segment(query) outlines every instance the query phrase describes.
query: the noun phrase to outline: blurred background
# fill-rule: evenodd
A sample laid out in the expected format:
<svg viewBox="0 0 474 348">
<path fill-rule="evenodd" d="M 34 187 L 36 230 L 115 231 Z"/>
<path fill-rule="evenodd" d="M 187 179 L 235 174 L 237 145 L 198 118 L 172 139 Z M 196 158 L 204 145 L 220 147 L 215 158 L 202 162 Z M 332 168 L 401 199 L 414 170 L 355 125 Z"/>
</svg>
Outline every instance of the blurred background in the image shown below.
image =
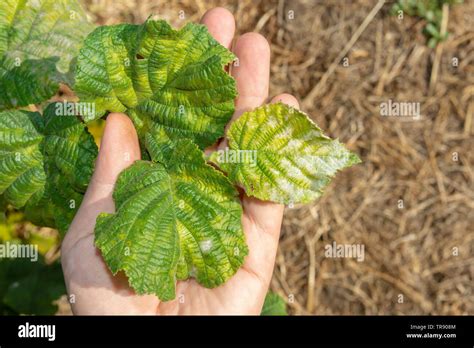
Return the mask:
<svg viewBox="0 0 474 348">
<path fill-rule="evenodd" d="M 329 136 L 338 138 L 361 157 L 363 163 L 337 175 L 323 197 L 314 204 L 286 208 L 280 245 L 271 288 L 285 299 L 290 314 L 474 314 L 474 0 L 337 1 L 333 0 L 250 0 L 234 1 L 83 0 L 82 4 L 93 22 L 99 25 L 127 22 L 140 24 L 152 13 L 178 27 L 189 21 L 197 22 L 209 8 L 224 6 L 235 14 L 238 35 L 251 30 L 267 37 L 272 49 L 270 96 L 285 92 L 296 95 L 302 107 Z M 13 267 L 0 274 L 0 313 L 71 314 L 62 283 L 51 269 L 59 258 L 58 236 L 54 230 L 36 227 L 25 220 L 21 213 L 1 206 L 0 223 L 0 241 L 13 241 L 38 244 L 47 271 L 29 270 L 19 283 Z M 392 102 L 419 102 L 421 118 L 381 116 L 381 105 Z M 325 246 L 335 243 L 364 245 L 365 257 L 361 262 L 354 258 L 329 258 L 325 256 Z M 7 299 L 11 288 L 28 286 L 31 292 L 32 283 L 40 290 L 27 308 Z M 103 123 L 98 121 L 91 129 L 99 143 Z M 69 92 L 64 88 L 57 97 L 62 97 Z"/>
</svg>

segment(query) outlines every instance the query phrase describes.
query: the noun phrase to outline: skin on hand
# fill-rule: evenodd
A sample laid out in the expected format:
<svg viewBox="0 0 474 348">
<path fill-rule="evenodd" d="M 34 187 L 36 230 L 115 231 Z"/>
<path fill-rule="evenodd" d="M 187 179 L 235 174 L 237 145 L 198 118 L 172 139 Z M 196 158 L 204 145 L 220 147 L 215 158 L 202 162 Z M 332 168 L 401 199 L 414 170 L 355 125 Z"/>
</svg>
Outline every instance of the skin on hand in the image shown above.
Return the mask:
<svg viewBox="0 0 474 348">
<path fill-rule="evenodd" d="M 260 314 L 273 272 L 284 209 L 282 205 L 242 196 L 243 211 L 242 223 L 249 251 L 244 264 L 228 282 L 214 289 L 204 288 L 193 279 L 177 282 L 176 299 L 168 302 L 162 302 L 154 295 L 136 295 L 122 272 L 113 277 L 103 260 L 99 250 L 94 245 L 94 229 L 96 218 L 100 212 L 113 213 L 115 208 L 112 195 L 115 182 L 121 171 L 140 158 L 139 142 L 133 124 L 125 114 L 113 113 L 108 115 L 94 174 L 81 205 L 62 244 L 62 264 L 70 301 L 74 314 L 251 314 L 256 315 Z M 268 97 L 270 62 L 270 46 L 261 34 L 247 33 L 237 39 L 233 51 L 239 59 L 239 66 L 231 69 L 237 83 L 238 95 L 233 121 L 244 112 L 264 104 Z M 205 14 L 202 20 L 216 40 L 230 50 L 235 30 L 235 22 L 232 14 L 224 8 L 214 8 Z M 290 95 L 283 94 L 273 98 L 271 102 L 279 101 L 298 108 L 298 101 Z"/>
</svg>

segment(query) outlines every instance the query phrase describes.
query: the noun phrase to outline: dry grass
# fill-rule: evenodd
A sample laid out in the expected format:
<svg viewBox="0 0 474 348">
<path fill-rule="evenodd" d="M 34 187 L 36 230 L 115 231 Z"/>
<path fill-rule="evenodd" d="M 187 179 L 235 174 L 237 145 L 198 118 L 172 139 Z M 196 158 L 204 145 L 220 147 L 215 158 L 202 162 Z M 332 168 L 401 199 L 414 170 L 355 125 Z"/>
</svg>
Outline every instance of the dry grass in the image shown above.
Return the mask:
<svg viewBox="0 0 474 348">
<path fill-rule="evenodd" d="M 408 16 L 401 20 L 388 14 L 390 3 L 371 13 L 378 1 L 333 1 L 276 1 L 198 1 L 188 0 L 168 2 L 142 0 L 104 1 L 86 0 L 86 7 L 96 23 L 141 22 L 152 12 L 180 27 L 186 20 L 198 21 L 204 12 L 215 5 L 226 6 L 235 14 L 239 32 L 260 31 L 272 45 L 271 94 L 290 92 L 299 98 L 304 108 L 329 135 L 340 139 L 361 156 L 363 163 L 338 175 L 322 199 L 314 204 L 287 209 L 272 286 L 274 290 L 289 298 L 291 313 L 300 314 L 474 314 L 474 137 L 474 0 L 465 0 L 464 4 L 450 8 L 448 25 L 449 39 L 437 50 L 428 49 L 421 31 L 424 23 Z M 420 102 L 422 116 L 420 120 L 380 117 L 379 104 L 390 100 Z M 324 246 L 333 242 L 365 245 L 365 260 L 325 258 Z M 341 65 L 340 57 L 349 58 L 349 67 Z M 452 57 L 459 58 L 459 66 L 452 67 Z M 186 17 L 184 21 L 178 17 L 181 9 Z M 288 19 L 288 11 L 294 11 L 294 19 Z M 458 248 L 458 256 L 453 255 L 453 248 Z M 399 209 L 399 200 L 403 200 L 403 208 Z M 399 303 L 399 295 L 403 295 L 403 303 Z M 457 152 L 458 160 L 452 160 Z"/>
</svg>

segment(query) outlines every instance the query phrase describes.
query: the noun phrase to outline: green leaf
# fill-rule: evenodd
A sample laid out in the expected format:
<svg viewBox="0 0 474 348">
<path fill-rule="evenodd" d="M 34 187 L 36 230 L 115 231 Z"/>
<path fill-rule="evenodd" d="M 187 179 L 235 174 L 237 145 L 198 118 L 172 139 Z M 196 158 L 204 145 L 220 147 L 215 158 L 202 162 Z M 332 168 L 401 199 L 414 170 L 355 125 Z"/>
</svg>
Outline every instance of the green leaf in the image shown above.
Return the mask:
<svg viewBox="0 0 474 348">
<path fill-rule="evenodd" d="M 47 157 L 50 166 L 54 167 L 51 171 L 58 170 L 61 174 L 73 188 L 81 192 L 85 192 L 93 172 L 94 167 L 94 163 L 98 153 L 97 146 L 92 136 L 87 130 L 82 122 L 77 117 L 65 115 L 60 103 L 50 103 L 43 113 L 44 123 L 44 141 L 43 150 Z"/>
<path fill-rule="evenodd" d="M 93 138 L 87 131 L 84 124 L 79 121 L 75 116 L 66 116 L 58 113 L 60 103 L 52 103 L 45 110 L 43 116 L 36 112 L 18 111 L 8 111 L 0 113 L 0 194 L 4 195 L 6 201 L 17 208 L 27 205 L 26 210 L 27 216 L 41 225 L 59 228 L 60 232 L 65 232 L 80 203 L 92 175 L 95 159 L 97 155 L 97 147 Z"/>
<path fill-rule="evenodd" d="M 441 35 L 440 31 L 443 14 L 443 4 L 452 5 L 462 3 L 462 0 L 414 0 L 410 1 L 402 0 L 398 0 L 398 2 L 393 5 L 391 10 L 391 14 L 395 14 L 398 9 L 402 10 L 411 16 L 416 16 L 428 22 L 423 31 L 427 38 L 429 47 L 435 48 L 438 43 L 446 39 L 445 35 Z"/>
<path fill-rule="evenodd" d="M 7 204 L 5 199 L 3 195 L 0 195 L 0 225 L 5 223 L 6 219 L 6 217 L 5 213 L 7 209 Z"/>
<path fill-rule="evenodd" d="M 27 219 L 35 225 L 55 228 L 59 230 L 61 237 L 63 237 L 74 217 L 81 203 L 84 196 L 84 192 L 79 192 L 73 189 L 65 176 L 56 170 L 52 170 L 49 175 L 45 187 L 44 194 L 38 202 L 30 201 L 25 205 L 25 214 Z"/>
<path fill-rule="evenodd" d="M 235 80 L 224 70 L 224 66 L 234 59 L 233 54 L 212 38 L 205 26 L 190 23 L 180 30 L 174 30 L 164 21 L 147 20 L 143 25 L 123 24 L 98 28 L 88 36 L 78 58 L 75 90 L 83 102 L 96 102 L 96 119 L 108 112 L 124 112 L 131 117 L 141 138 L 151 131 L 162 134 L 163 140 L 187 138 L 194 141 L 201 149 L 212 144 L 223 135 L 224 128 L 234 112 L 234 100 L 236 96 Z M 86 121 L 90 121 L 92 117 L 86 117 Z"/>
<path fill-rule="evenodd" d="M 264 106 L 242 114 L 230 127 L 227 134 L 229 141 L 229 149 L 216 151 L 212 154 L 210 159 L 226 171 L 231 182 L 241 185 L 245 190 L 247 195 L 284 204 L 309 202 L 319 197 L 337 171 L 360 162 L 359 158 L 348 150 L 340 143 L 324 135 L 319 127 L 311 121 L 307 115 L 300 111 L 281 103 Z"/>
<path fill-rule="evenodd" d="M 69 70 L 73 60 L 76 56 L 83 39 L 92 29 L 92 25 L 88 23 L 84 12 L 76 0 L 3 0 L 0 4 L 0 110 L 42 102 L 54 95 L 58 88 L 58 82 L 69 82 Z"/>
<path fill-rule="evenodd" d="M 44 140 L 44 124 L 40 114 L 35 112 L 19 111 L 15 110 L 0 113 L 0 193 L 4 194 L 5 200 L 17 208 L 24 206 L 29 199 L 37 200 L 43 193 L 46 180 L 46 173 L 44 167 L 44 157 L 42 149 L 42 145 Z"/>
<path fill-rule="evenodd" d="M 56 228 L 55 211 L 56 208 L 53 202 L 51 195 L 51 189 L 45 188 L 43 194 L 39 200 L 31 200 L 27 202 L 24 208 L 24 212 L 27 220 L 34 224 L 38 226 Z M 46 181 L 46 186 L 48 183 Z"/>
<path fill-rule="evenodd" d="M 431 37 L 428 41 L 428 47 L 432 48 L 436 48 L 436 47 L 438 43 L 438 39 L 434 37 Z"/>
<path fill-rule="evenodd" d="M 175 284 L 177 280 L 184 280 L 192 277 L 205 287 L 214 287 L 223 283 L 232 276 L 242 264 L 247 251 L 241 224 L 242 209 L 235 189 L 228 181 L 226 177 L 205 162 L 201 151 L 188 140 L 182 140 L 169 148 L 165 154 L 158 154 L 150 138 L 146 145 L 153 161 L 138 161 L 120 174 L 113 195 L 117 213 L 99 215 L 95 229 L 96 243 L 109 267 L 114 274 L 122 270 L 127 274 L 130 284 L 138 294 L 155 293 L 163 302 L 175 298 Z M 157 158 L 166 159 L 166 165 L 156 162 Z"/>
<path fill-rule="evenodd" d="M 288 315 L 286 308 L 286 304 L 284 300 L 281 296 L 277 294 L 272 292 L 268 292 L 265 298 L 264 304 L 261 313 L 262 316 L 284 316 Z"/>
<path fill-rule="evenodd" d="M 436 26 L 436 25 L 432 23 L 428 23 L 425 28 L 425 29 L 430 36 L 435 39 L 439 39 L 440 37 L 440 31 L 439 33 L 440 28 Z"/>
<path fill-rule="evenodd" d="M 21 314 L 52 315 L 56 313 L 58 308 L 53 302 L 66 293 L 62 271 L 60 263 L 55 263 L 51 265 L 47 265 L 40 259 L 33 263 L 30 259 L 24 259 L 20 258 L 12 259 L 0 258 L 0 313 Z"/>
</svg>

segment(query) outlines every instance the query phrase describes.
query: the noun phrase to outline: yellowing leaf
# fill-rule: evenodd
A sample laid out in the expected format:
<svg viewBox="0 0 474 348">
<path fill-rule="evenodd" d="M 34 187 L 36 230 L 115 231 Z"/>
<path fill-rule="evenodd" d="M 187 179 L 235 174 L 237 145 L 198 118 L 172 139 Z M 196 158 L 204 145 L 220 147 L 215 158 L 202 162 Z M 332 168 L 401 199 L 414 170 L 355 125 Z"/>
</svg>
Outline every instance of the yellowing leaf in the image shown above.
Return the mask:
<svg viewBox="0 0 474 348">
<path fill-rule="evenodd" d="M 229 140 L 229 149 L 215 152 L 211 155 L 211 160 L 218 164 L 227 174 L 231 181 L 242 186 L 248 195 L 262 199 L 286 204 L 297 203 L 306 203 L 319 197 L 337 171 L 360 162 L 359 158 L 344 147 L 339 141 L 331 139 L 323 134 L 320 128 L 310 120 L 305 113 L 281 103 L 264 106 L 242 114 L 230 127 L 227 136 Z"/>
</svg>

